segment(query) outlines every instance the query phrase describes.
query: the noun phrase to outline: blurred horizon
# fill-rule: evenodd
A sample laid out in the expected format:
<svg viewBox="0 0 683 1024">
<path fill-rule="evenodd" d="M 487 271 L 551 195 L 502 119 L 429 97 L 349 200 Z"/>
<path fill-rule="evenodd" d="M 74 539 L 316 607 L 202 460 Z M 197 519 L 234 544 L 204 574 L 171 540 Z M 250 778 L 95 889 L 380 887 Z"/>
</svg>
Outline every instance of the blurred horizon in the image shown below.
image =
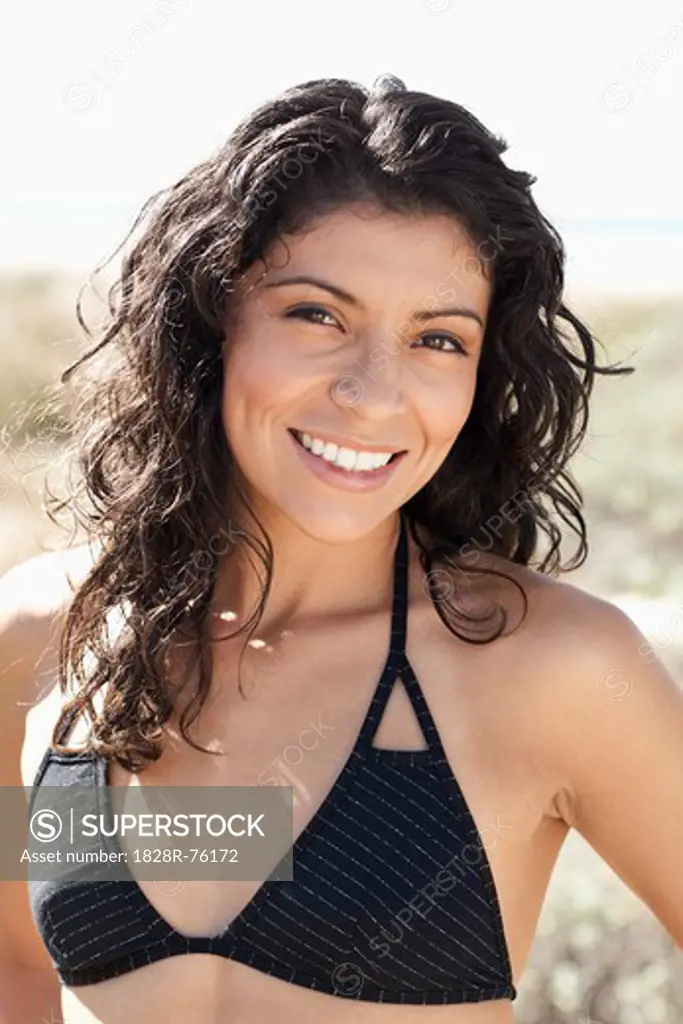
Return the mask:
<svg viewBox="0 0 683 1024">
<path fill-rule="evenodd" d="M 553 221 L 566 247 L 566 289 L 569 296 L 600 301 L 621 296 L 629 298 L 672 298 L 683 294 L 683 221 L 642 218 L 567 217 Z M 4 202 L 0 201 L 0 273 L 62 272 L 87 277 L 97 265 L 109 259 L 128 234 L 140 208 L 124 202 L 76 204 L 54 200 L 37 202 Z"/>
</svg>

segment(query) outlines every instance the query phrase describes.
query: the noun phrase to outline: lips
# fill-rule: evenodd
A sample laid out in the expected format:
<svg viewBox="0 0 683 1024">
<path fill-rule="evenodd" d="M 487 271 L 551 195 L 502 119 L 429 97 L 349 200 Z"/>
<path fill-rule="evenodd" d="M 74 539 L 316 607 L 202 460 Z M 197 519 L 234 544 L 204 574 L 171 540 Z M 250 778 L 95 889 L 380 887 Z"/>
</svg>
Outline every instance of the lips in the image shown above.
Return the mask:
<svg viewBox="0 0 683 1024">
<path fill-rule="evenodd" d="M 407 451 L 395 452 L 385 465 L 375 470 L 360 471 L 347 469 L 340 467 L 305 448 L 298 439 L 294 430 L 287 429 L 298 456 L 315 476 L 334 488 L 355 492 L 365 492 L 375 490 L 383 486 L 396 470 L 398 466 L 407 455 Z"/>
<path fill-rule="evenodd" d="M 338 443 L 322 436 L 291 430 L 290 432 L 299 445 L 312 455 L 323 460 L 333 467 L 341 469 L 351 473 L 372 473 L 388 465 L 400 452 L 391 450 L 388 446 L 383 449 L 366 447 L 355 447 L 349 442 Z"/>
</svg>

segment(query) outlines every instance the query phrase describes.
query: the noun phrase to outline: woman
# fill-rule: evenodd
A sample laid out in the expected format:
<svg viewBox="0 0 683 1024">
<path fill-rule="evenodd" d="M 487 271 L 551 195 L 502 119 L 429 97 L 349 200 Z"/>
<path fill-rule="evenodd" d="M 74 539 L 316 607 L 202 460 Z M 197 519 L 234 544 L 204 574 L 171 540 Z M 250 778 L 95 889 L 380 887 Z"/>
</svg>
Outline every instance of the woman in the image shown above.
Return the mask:
<svg viewBox="0 0 683 1024">
<path fill-rule="evenodd" d="M 96 547 L 33 558 L 3 580 L 3 779 L 6 784 L 218 785 L 291 786 L 294 794 L 294 881 L 190 882 L 174 887 L 141 879 L 95 886 L 29 885 L 31 915 L 19 883 L 6 885 L 0 1018 L 9 1024 L 59 1013 L 66 1022 L 281 1021 L 507 1024 L 553 865 L 569 828 L 574 826 L 644 899 L 678 943 L 683 945 L 683 879 L 679 867 L 683 814 L 683 698 L 659 662 L 642 656 L 643 637 L 617 608 L 556 579 L 587 555 L 581 498 L 565 466 L 585 435 L 588 395 L 599 368 L 590 331 L 563 303 L 563 246 L 529 194 L 534 178 L 503 164 L 504 145 L 463 108 L 383 78 L 369 91 L 343 80 L 310 81 L 267 103 L 239 125 L 223 149 L 145 207 L 142 234 L 127 257 L 98 350 L 117 346 L 121 355 L 91 384 L 77 416 L 83 488 L 70 498 Z M 22 709 L 35 698 L 37 660 L 54 684 L 32 710 L 22 748 Z M 561 564 L 559 518 L 573 529 L 579 541 L 573 560 Z M 122 629 L 105 631 L 115 612 Z"/>
</svg>

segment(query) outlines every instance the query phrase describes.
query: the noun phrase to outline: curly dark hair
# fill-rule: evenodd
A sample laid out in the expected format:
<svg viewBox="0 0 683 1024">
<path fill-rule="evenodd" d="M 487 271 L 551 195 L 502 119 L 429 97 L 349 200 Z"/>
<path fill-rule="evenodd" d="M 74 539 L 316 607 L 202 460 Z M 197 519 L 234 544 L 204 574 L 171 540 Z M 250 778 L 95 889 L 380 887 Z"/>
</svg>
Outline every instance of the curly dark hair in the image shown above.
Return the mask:
<svg viewBox="0 0 683 1024">
<path fill-rule="evenodd" d="M 447 214 L 464 228 L 487 266 L 493 288 L 473 407 L 464 427 L 439 471 L 403 508 L 427 575 L 439 561 L 463 565 L 466 546 L 553 574 L 579 566 L 588 554 L 581 494 L 565 467 L 587 430 L 588 401 L 596 373 L 626 373 L 630 368 L 596 365 L 596 341 L 584 323 L 563 304 L 565 252 L 560 237 L 539 210 L 530 191 L 537 178 L 502 162 L 507 145 L 460 105 L 406 87 L 394 76 L 382 76 L 371 89 L 340 79 L 314 80 L 289 89 L 242 120 L 220 150 L 145 204 L 122 245 L 141 228 L 108 295 L 108 312 L 99 341 L 61 375 L 64 385 L 81 364 L 112 343 L 117 357 L 84 385 L 75 417 L 72 452 L 81 475 L 57 510 L 70 506 L 101 550 L 69 606 L 60 643 L 60 685 L 64 694 L 71 674 L 74 695 L 64 704 L 52 738 L 57 750 L 72 723 L 87 710 L 93 721 L 90 748 L 136 772 L 161 755 L 163 730 L 176 705 L 163 669 L 163 654 L 172 635 L 190 636 L 200 667 L 199 682 L 179 721 L 183 738 L 202 751 L 187 731 L 206 701 L 211 683 L 212 654 L 207 622 L 220 559 L 242 544 L 260 559 L 267 573 L 257 609 L 237 632 L 254 631 L 262 617 L 272 578 L 273 547 L 243 495 L 238 496 L 261 532 L 251 533 L 227 502 L 228 483 L 237 479 L 222 420 L 223 359 L 234 283 L 283 233 L 300 231 L 320 215 L 366 200 L 394 214 Z M 484 641 L 453 624 L 469 620 L 455 599 L 435 602 L 441 618 L 455 634 L 476 644 L 501 636 L 501 624 Z M 562 532 L 558 518 L 578 536 L 578 550 L 566 565 L 560 563 Z M 112 613 L 120 615 L 126 626 L 113 638 L 107 627 Z M 79 321 L 91 342 L 95 340 L 83 317 L 83 290 L 76 305 Z M 101 711 L 95 715 L 92 697 L 108 683 Z"/>
</svg>

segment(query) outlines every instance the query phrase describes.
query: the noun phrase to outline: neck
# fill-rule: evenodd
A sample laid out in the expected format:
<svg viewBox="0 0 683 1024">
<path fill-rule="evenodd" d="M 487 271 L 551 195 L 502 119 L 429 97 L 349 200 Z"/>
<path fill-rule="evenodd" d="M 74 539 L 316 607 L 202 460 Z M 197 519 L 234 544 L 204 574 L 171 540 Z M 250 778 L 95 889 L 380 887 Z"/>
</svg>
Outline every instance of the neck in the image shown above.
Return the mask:
<svg viewBox="0 0 683 1024">
<path fill-rule="evenodd" d="M 388 517 L 362 536 L 352 540 L 330 542 L 314 538 L 283 513 L 260 508 L 256 514 L 272 545 L 273 555 L 272 580 L 262 616 L 255 636 L 263 637 L 330 616 L 354 615 L 390 608 L 393 595 L 394 561 L 400 526 L 399 514 Z M 222 636 L 249 619 L 258 606 L 265 577 L 265 568 L 261 558 L 245 540 L 244 533 L 255 537 L 259 553 L 263 547 L 263 535 L 250 516 L 238 520 L 231 515 L 235 542 L 230 551 L 220 559 L 211 611 Z"/>
</svg>

